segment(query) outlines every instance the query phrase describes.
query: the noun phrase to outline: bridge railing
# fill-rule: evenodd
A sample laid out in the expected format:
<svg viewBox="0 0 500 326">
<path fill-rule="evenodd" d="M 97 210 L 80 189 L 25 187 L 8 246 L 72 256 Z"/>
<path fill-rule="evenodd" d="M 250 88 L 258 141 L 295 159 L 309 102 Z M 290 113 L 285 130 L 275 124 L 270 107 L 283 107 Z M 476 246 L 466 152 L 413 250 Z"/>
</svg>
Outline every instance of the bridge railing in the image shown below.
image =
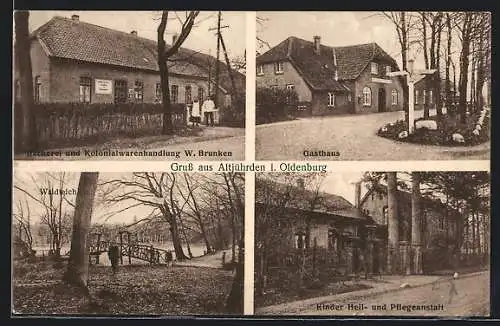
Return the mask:
<svg viewBox="0 0 500 326">
<path fill-rule="evenodd" d="M 101 241 L 98 243 L 90 243 L 89 254 L 92 255 L 96 255 L 107 252 L 109 247 L 112 245 L 115 245 L 119 247 L 121 256 L 127 256 L 130 258 L 140 259 L 141 260 L 146 261 L 152 264 L 170 264 L 173 260 L 173 256 L 172 251 L 156 248 L 152 246 L 134 243 L 135 244 L 123 243 L 122 244 L 118 243 L 109 241 Z"/>
</svg>

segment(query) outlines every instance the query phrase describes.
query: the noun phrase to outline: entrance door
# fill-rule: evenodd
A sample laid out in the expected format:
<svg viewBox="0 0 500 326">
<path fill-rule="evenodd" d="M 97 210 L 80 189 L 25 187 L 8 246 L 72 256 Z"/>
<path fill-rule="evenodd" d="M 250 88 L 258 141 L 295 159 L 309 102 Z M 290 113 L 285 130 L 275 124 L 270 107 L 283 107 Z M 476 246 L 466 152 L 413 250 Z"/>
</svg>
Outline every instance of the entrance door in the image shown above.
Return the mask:
<svg viewBox="0 0 500 326">
<path fill-rule="evenodd" d="M 127 81 L 125 80 L 115 80 L 114 87 L 114 99 L 115 103 L 127 103 L 128 93 Z"/>
<path fill-rule="evenodd" d="M 378 112 L 385 112 L 386 110 L 386 92 L 384 88 L 380 88 L 378 94 Z"/>
</svg>

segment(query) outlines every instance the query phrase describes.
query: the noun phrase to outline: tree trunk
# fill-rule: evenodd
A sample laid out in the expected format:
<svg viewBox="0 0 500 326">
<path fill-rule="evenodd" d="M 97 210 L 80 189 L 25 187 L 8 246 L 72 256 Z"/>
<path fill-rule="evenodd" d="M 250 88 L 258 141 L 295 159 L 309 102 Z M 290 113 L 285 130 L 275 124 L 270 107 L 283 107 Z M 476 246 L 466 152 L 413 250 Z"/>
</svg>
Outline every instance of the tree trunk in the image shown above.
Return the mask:
<svg viewBox="0 0 500 326">
<path fill-rule="evenodd" d="M 485 64 L 485 59 L 484 57 L 487 52 L 488 51 L 484 51 L 484 40 L 485 36 L 484 32 L 481 32 L 479 38 L 478 52 L 476 55 L 478 59 L 477 64 L 477 81 L 475 95 L 476 93 L 476 111 L 482 110 L 484 103 L 483 94 L 483 90 L 485 78 L 484 68 Z"/>
<path fill-rule="evenodd" d="M 425 69 L 429 69 L 429 62 L 427 44 L 427 28 L 426 19 L 425 17 L 426 13 L 422 11 L 421 16 L 422 28 L 423 46 Z"/>
<path fill-rule="evenodd" d="M 170 97 L 170 92 L 168 71 L 167 58 L 165 54 L 166 49 L 165 44 L 164 35 L 166 27 L 168 15 L 163 11 L 160 24 L 158 28 L 157 35 L 157 39 L 158 63 L 160 75 L 160 81 L 162 93 L 163 119 L 162 117 L 162 134 L 167 135 L 171 135 L 174 133 L 172 121 L 172 115 Z"/>
<path fill-rule="evenodd" d="M 451 54 L 452 33 L 451 24 L 451 18 L 449 13 L 446 14 L 447 36 L 447 51 L 446 62 L 445 75 L 446 81 L 445 79 L 446 85 L 445 84 L 446 102 L 446 107 L 448 113 L 451 108 L 452 104 L 451 83 L 450 76 Z"/>
<path fill-rule="evenodd" d="M 459 106 L 460 122 L 464 124 L 466 123 L 467 113 L 467 96 L 468 74 L 469 63 L 470 45 L 471 39 L 470 39 L 472 19 L 472 12 L 465 12 L 464 20 L 462 28 L 462 47 L 460 57 L 460 63 L 459 86 Z"/>
<path fill-rule="evenodd" d="M 397 257 L 399 257 L 399 223 L 398 218 L 397 195 L 397 172 L 387 172 L 387 181 L 388 203 L 388 262 L 389 273 L 395 273 L 397 264 Z"/>
<path fill-rule="evenodd" d="M 244 299 L 243 301 L 244 287 L 244 263 L 240 260 L 236 266 L 236 273 L 232 283 L 231 290 L 227 298 L 226 303 L 226 312 L 230 313 L 242 315 L 243 313 L 243 305 Z"/>
<path fill-rule="evenodd" d="M 401 33 L 401 40 L 402 42 L 401 47 L 402 53 L 401 51 L 403 71 L 407 71 L 407 62 L 408 40 L 408 33 L 406 21 L 406 14 L 403 10 L 400 15 Z M 405 114 L 405 125 L 408 126 L 409 124 L 409 114 L 408 91 L 408 87 L 406 86 L 403 89 L 403 103 Z M 406 79 L 405 86 L 408 82 Z"/>
<path fill-rule="evenodd" d="M 31 44 L 29 33 L 29 11 L 15 11 L 14 15 L 15 23 L 15 63 L 18 67 L 21 93 L 20 108 L 22 112 L 22 123 L 15 132 L 15 137 L 19 140 L 14 142 L 17 145 L 16 152 L 25 151 L 35 151 L 37 144 L 35 122 L 33 112 L 34 99 L 33 92 L 33 84 L 32 67 L 30 54 Z"/>
<path fill-rule="evenodd" d="M 174 214 L 171 214 L 170 218 L 168 219 L 170 226 L 170 230 L 172 238 L 176 260 L 184 260 L 189 258 L 184 254 L 184 253 L 180 236 L 180 232 L 179 232 L 177 220 Z M 168 207 L 164 209 L 168 209 Z"/>
<path fill-rule="evenodd" d="M 436 106 L 436 112 L 437 116 L 442 116 L 443 112 L 442 111 L 441 85 L 441 78 L 440 69 L 441 65 L 440 60 L 441 62 L 440 52 L 441 48 L 442 20 L 442 15 L 440 12 L 439 15 L 437 30 L 436 53 L 436 66 L 437 72 L 435 76 L 435 92 L 433 96 L 435 100 L 434 102 Z"/>
<path fill-rule="evenodd" d="M 98 172 L 81 172 L 73 220 L 73 229 L 71 243 L 71 248 L 67 271 L 64 276 L 64 280 L 69 283 L 78 286 L 82 286 L 86 288 L 88 284 L 88 268 L 89 258 L 88 233 L 90 228 L 91 222 L 92 207 L 97 186 Z"/>
</svg>

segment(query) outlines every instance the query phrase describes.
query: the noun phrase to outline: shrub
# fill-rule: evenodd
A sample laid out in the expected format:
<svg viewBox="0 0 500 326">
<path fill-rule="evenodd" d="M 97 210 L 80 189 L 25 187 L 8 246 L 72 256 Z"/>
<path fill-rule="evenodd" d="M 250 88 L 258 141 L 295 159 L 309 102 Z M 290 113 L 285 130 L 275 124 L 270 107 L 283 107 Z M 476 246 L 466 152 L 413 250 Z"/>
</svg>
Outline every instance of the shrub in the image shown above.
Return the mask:
<svg viewBox="0 0 500 326">
<path fill-rule="evenodd" d="M 257 124 L 277 121 L 287 119 L 297 115 L 298 95 L 295 90 L 262 88 L 257 88 L 256 93 L 256 120 Z"/>
<path fill-rule="evenodd" d="M 489 118 L 487 114 L 484 118 L 479 135 L 473 133 L 480 117 L 480 113 L 475 113 L 467 117 L 466 124 L 461 123 L 458 116 L 446 115 L 439 117 L 435 116 L 430 118 L 436 120 L 437 124 L 437 130 L 431 130 L 424 128 L 416 129 L 414 133 L 405 138 L 400 139 L 398 136 L 402 132 L 407 130 L 407 125 L 402 119 L 385 125 L 380 128 L 377 133 L 379 136 L 396 140 L 422 144 L 450 146 L 470 146 L 479 144 L 489 140 L 490 135 L 489 130 Z M 461 134 L 464 138 L 464 143 L 458 143 L 453 140 L 453 134 Z M 414 121 L 424 120 L 423 117 Z"/>
</svg>

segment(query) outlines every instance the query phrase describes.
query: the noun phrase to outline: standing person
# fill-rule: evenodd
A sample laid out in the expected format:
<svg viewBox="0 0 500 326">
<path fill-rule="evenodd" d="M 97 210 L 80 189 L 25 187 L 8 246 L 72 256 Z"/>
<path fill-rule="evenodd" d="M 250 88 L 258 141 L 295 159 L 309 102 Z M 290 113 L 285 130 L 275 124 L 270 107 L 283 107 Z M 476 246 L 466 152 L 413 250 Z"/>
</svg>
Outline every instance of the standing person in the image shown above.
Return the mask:
<svg viewBox="0 0 500 326">
<path fill-rule="evenodd" d="M 195 98 L 192 105 L 191 112 L 190 120 L 192 123 L 194 128 L 195 124 L 197 127 L 201 121 L 201 111 L 200 104 L 197 98 Z"/>
<path fill-rule="evenodd" d="M 117 245 L 111 245 L 108 249 L 108 256 L 111 263 L 112 268 L 113 272 L 113 275 L 115 275 L 117 271 L 118 267 L 119 255 L 119 249 Z"/>
<path fill-rule="evenodd" d="M 213 96 L 209 96 L 202 106 L 202 111 L 204 112 L 205 120 L 206 125 L 209 126 L 209 125 L 213 127 L 214 125 L 214 113 L 218 111 L 213 100 Z"/>
</svg>

